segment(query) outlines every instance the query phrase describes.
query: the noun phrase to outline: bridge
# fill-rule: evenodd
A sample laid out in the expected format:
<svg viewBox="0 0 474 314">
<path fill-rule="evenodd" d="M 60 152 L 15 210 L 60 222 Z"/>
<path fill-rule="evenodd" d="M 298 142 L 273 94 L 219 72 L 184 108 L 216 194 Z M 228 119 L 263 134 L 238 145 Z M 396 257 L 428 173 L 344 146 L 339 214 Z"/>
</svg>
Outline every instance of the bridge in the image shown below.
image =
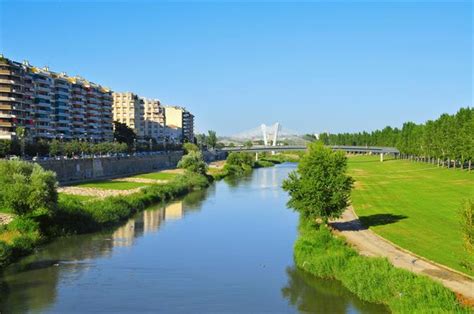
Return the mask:
<svg viewBox="0 0 474 314">
<path fill-rule="evenodd" d="M 326 146 L 335 151 L 343 151 L 347 153 L 362 154 L 376 154 L 380 155 L 380 159 L 382 162 L 385 155 L 391 155 L 398 156 L 400 153 L 398 149 L 391 147 L 381 147 L 359 146 Z M 256 158 L 258 161 L 258 153 L 269 152 L 299 151 L 306 150 L 307 146 L 300 145 L 288 146 L 278 146 L 260 145 L 249 147 L 242 146 L 236 147 L 226 147 L 221 150 L 228 152 L 241 152 L 256 153 Z"/>
<path fill-rule="evenodd" d="M 282 125 L 278 122 L 268 126 L 263 124 L 253 129 L 242 132 L 233 136 L 227 138 L 232 142 L 242 143 L 248 141 L 253 143 L 258 142 L 264 145 L 254 145 L 250 147 L 246 146 L 228 147 L 222 149 L 223 151 L 230 152 L 241 152 L 256 153 L 256 159 L 258 159 L 258 153 L 267 152 L 297 151 L 306 150 L 309 142 L 296 132 L 282 127 Z M 389 147 L 350 146 L 349 146 L 328 146 L 335 151 L 345 151 L 346 153 L 365 154 L 376 154 L 380 155 L 380 160 L 383 161 L 384 155 L 390 154 L 396 156 L 400 154 L 397 148 Z M 318 134 L 314 136 L 318 139 Z"/>
</svg>

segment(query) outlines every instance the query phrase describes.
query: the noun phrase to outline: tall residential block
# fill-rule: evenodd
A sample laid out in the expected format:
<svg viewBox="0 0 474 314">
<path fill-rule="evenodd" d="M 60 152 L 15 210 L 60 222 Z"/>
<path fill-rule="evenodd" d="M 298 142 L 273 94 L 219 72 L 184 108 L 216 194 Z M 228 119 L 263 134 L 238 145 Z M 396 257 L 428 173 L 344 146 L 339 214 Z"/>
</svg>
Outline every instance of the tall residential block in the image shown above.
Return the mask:
<svg viewBox="0 0 474 314">
<path fill-rule="evenodd" d="M 134 130 L 135 134 L 140 138 L 144 136 L 144 106 L 143 102 L 136 94 L 129 92 L 125 92 L 121 93 L 113 93 L 113 117 L 114 121 L 120 122 L 125 124 Z"/>
<path fill-rule="evenodd" d="M 171 128 L 181 129 L 181 135 L 183 140 L 194 141 L 194 115 L 193 115 L 183 107 L 175 106 L 165 106 L 166 125 Z"/>
<path fill-rule="evenodd" d="M 155 99 L 141 98 L 144 105 L 144 136 L 155 139 L 158 142 L 162 142 L 166 140 L 167 136 L 165 129 L 165 112 L 159 100 Z"/>
<path fill-rule="evenodd" d="M 112 117 L 112 92 L 108 89 L 78 77 L 70 77 L 63 73 L 55 73 L 46 68 L 41 69 L 30 65 L 26 62 L 19 63 L 0 56 L 0 139 L 11 139 L 15 137 L 17 127 L 25 127 L 28 137 L 35 139 L 62 139 L 66 140 L 81 139 L 98 142 L 103 141 L 109 141 L 113 140 Z"/>
</svg>

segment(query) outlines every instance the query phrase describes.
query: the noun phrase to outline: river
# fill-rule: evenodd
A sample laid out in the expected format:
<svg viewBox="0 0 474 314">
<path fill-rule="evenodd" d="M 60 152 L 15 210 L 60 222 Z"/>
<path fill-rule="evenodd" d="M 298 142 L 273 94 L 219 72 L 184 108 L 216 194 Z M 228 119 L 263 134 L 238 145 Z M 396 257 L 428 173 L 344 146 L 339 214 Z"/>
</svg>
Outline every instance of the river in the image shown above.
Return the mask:
<svg viewBox="0 0 474 314">
<path fill-rule="evenodd" d="M 220 181 L 204 191 L 196 191 L 178 201 L 157 205 L 141 213 L 113 231 L 71 237 L 56 240 L 41 248 L 34 254 L 7 268 L 0 280 L 0 313 L 40 312 L 44 313 L 150 312 L 181 313 L 378 313 L 387 311 L 385 307 L 361 301 L 336 281 L 318 279 L 295 268 L 292 257 L 293 245 L 297 235 L 297 214 L 286 208 L 288 196 L 281 188 L 281 182 L 296 165 L 288 163 L 269 168 L 256 169 L 250 176 L 234 181 Z"/>
</svg>

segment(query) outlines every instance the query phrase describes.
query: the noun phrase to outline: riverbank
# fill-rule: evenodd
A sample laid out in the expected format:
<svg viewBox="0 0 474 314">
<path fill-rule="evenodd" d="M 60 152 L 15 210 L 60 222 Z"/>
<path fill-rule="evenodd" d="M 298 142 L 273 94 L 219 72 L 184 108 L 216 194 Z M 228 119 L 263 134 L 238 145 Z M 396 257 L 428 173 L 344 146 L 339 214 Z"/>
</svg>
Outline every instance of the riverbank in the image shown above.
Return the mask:
<svg viewBox="0 0 474 314">
<path fill-rule="evenodd" d="M 3 226 L 0 232 L 2 239 L 0 243 L 0 269 L 5 266 L 32 252 L 35 247 L 58 237 L 97 231 L 115 226 L 151 205 L 157 203 L 170 200 L 184 195 L 196 189 L 206 188 L 213 181 L 207 177 L 195 174 L 188 173 L 180 176 L 166 184 L 147 186 L 130 195 L 114 196 L 107 197 L 103 199 L 93 198 L 86 201 L 76 196 L 62 194 L 59 198 L 55 211 L 51 214 L 26 217 L 16 217 L 8 226 Z"/>
<path fill-rule="evenodd" d="M 466 275 L 432 262 L 400 248 L 388 241 L 377 235 L 369 229 L 363 226 L 359 219 L 350 206 L 343 214 L 341 218 L 330 223 L 330 226 L 352 246 L 356 248 L 359 254 L 365 256 L 374 256 L 387 258 L 395 267 L 402 268 L 418 274 L 427 276 L 441 283 L 455 292 L 462 303 L 467 305 L 474 306 L 474 281 Z"/>
<path fill-rule="evenodd" d="M 294 248 L 295 263 L 300 268 L 318 277 L 325 278 L 333 278 L 339 280 L 344 286 L 363 300 L 386 305 L 395 313 L 414 313 L 443 312 L 470 313 L 469 309 L 461 306 L 458 302 L 455 293 L 439 283 L 426 277 L 417 275 L 408 271 L 394 267 L 387 259 L 362 256 L 354 249 L 348 246 L 345 241 L 333 235 L 327 227 L 312 223 L 304 219 L 300 219 L 299 235 Z"/>
</svg>

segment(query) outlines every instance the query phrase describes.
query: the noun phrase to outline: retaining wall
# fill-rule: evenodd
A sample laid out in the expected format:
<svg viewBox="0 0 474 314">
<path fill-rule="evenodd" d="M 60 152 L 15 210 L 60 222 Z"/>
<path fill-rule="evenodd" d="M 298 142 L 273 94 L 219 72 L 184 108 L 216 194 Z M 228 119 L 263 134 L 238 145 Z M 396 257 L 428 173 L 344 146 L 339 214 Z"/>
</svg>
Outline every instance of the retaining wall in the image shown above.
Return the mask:
<svg viewBox="0 0 474 314">
<path fill-rule="evenodd" d="M 139 156 L 127 157 L 112 157 L 102 158 L 80 159 L 59 160 L 37 161 L 43 168 L 56 172 L 58 180 L 60 184 L 77 183 L 77 182 L 101 179 L 114 178 L 167 169 L 175 168 L 182 156 L 182 152 L 172 152 L 165 155 L 137 157 Z M 227 153 L 223 152 L 204 152 L 202 157 L 208 162 L 225 159 Z"/>
</svg>

